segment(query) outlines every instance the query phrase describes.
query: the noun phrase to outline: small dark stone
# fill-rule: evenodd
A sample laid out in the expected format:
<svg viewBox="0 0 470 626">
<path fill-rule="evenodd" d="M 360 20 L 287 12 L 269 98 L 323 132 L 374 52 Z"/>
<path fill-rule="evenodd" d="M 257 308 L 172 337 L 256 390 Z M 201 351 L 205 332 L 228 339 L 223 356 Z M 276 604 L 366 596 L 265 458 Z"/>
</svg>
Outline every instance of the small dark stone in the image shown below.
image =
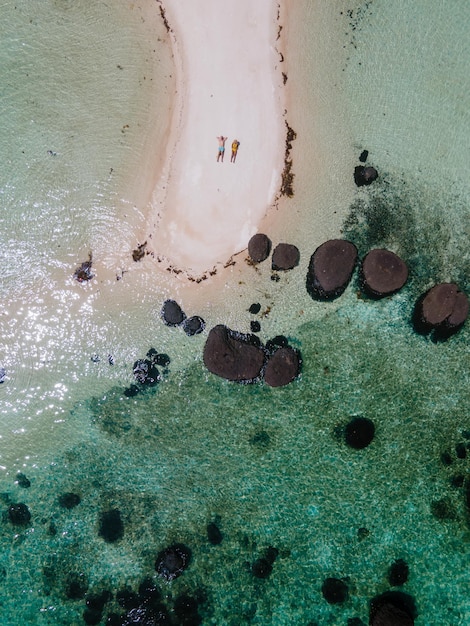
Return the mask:
<svg viewBox="0 0 470 626">
<path fill-rule="evenodd" d="M 266 349 L 268 353 L 273 354 L 279 348 L 288 347 L 289 345 L 288 339 L 282 335 L 278 335 L 271 339 L 266 342 Z"/>
<path fill-rule="evenodd" d="M 159 353 L 154 359 L 155 366 L 156 365 L 162 367 L 166 367 L 170 364 L 171 360 L 169 356 L 167 354 L 163 353 Z"/>
<path fill-rule="evenodd" d="M 248 253 L 253 263 L 259 263 L 267 259 L 270 253 L 271 249 L 271 242 L 269 238 L 265 234 L 257 233 L 250 240 L 248 244 Z"/>
<path fill-rule="evenodd" d="M 100 362 L 100 358 L 98 354 L 93 354 L 91 357 L 91 361 L 94 363 L 96 363 Z"/>
<path fill-rule="evenodd" d="M 30 481 L 23 473 L 19 472 L 16 477 L 15 483 L 16 482 L 20 488 L 28 488 L 32 485 Z"/>
<path fill-rule="evenodd" d="M 455 508 L 449 498 L 443 498 L 439 500 L 432 501 L 430 506 L 431 512 L 433 516 L 440 520 L 452 520 L 456 519 L 456 512 Z"/>
<path fill-rule="evenodd" d="M 0 368 L 0 384 L 5 382 L 6 378 L 6 372 L 5 368 L 1 367 Z"/>
<path fill-rule="evenodd" d="M 349 592 L 347 584 L 343 580 L 336 578 L 331 577 L 325 580 L 322 585 L 322 594 L 326 601 L 330 604 L 339 604 L 345 602 L 349 596 Z"/>
<path fill-rule="evenodd" d="M 147 242 L 142 243 L 144 244 L 139 244 L 136 249 L 135 248 L 132 252 L 132 257 L 135 262 L 137 262 L 141 260 L 145 255 L 146 251 Z"/>
<path fill-rule="evenodd" d="M 86 576 L 82 573 L 73 572 L 68 575 L 65 590 L 65 594 L 68 599 L 73 600 L 83 599 L 85 596 L 88 589 L 88 582 Z"/>
<path fill-rule="evenodd" d="M 280 281 L 280 277 L 279 274 L 273 273 L 271 276 L 271 281 L 275 282 L 279 282 Z"/>
<path fill-rule="evenodd" d="M 259 322 L 257 321 L 251 321 L 250 324 L 250 328 L 251 332 L 257 333 L 255 332 L 260 332 L 261 328 L 261 326 Z"/>
<path fill-rule="evenodd" d="M 368 155 L 368 150 L 363 150 L 360 155 L 359 157 L 359 161 L 362 163 L 364 163 L 367 161 Z"/>
<path fill-rule="evenodd" d="M 464 443 L 460 442 L 461 443 L 456 444 L 455 448 L 457 457 L 460 459 L 465 459 L 467 455 L 467 451 L 466 446 Z"/>
<path fill-rule="evenodd" d="M 107 590 L 103 590 L 100 594 L 97 593 L 88 595 L 85 600 L 86 606 L 91 609 L 102 612 L 106 603 L 110 601 L 113 597 L 111 592 Z"/>
<path fill-rule="evenodd" d="M 447 451 L 446 451 L 441 454 L 441 462 L 446 466 L 450 466 L 452 463 L 453 462 L 451 454 Z"/>
<path fill-rule="evenodd" d="M 107 542 L 112 543 L 121 539 L 124 534 L 124 525 L 122 520 L 120 511 L 117 509 L 112 509 L 108 511 L 102 512 L 100 516 L 99 529 L 99 535 Z"/>
<path fill-rule="evenodd" d="M 257 314 L 260 312 L 261 308 L 261 304 L 259 303 L 255 303 L 251 304 L 248 310 L 249 310 L 250 314 Z"/>
<path fill-rule="evenodd" d="M 269 447 L 271 443 L 271 439 L 268 433 L 264 430 L 260 430 L 253 435 L 250 439 L 249 443 L 262 450 Z"/>
<path fill-rule="evenodd" d="M 181 308 L 179 304 L 175 301 L 170 299 L 165 301 L 162 308 L 161 312 L 161 316 L 165 324 L 169 326 L 176 326 L 181 325 L 186 318 L 186 315 Z"/>
<path fill-rule="evenodd" d="M 81 503 L 81 499 L 79 495 L 71 492 L 67 492 L 59 496 L 58 500 L 59 504 L 62 508 L 71 509 L 75 507 Z"/>
<path fill-rule="evenodd" d="M 300 259 L 300 253 L 297 247 L 294 244 L 280 243 L 275 248 L 272 255 L 272 270 L 277 271 L 285 271 L 290 270 L 298 266 Z"/>
<path fill-rule="evenodd" d="M 208 540 L 211 545 L 218 545 L 223 541 L 223 536 L 219 528 L 215 522 L 210 522 L 207 526 L 207 532 Z"/>
<path fill-rule="evenodd" d="M 186 318 L 183 322 L 183 330 L 188 336 L 192 336 L 203 332 L 205 328 L 205 321 L 201 317 L 197 316 L 193 316 L 189 318 Z"/>
<path fill-rule="evenodd" d="M 74 278 L 79 282 L 85 282 L 91 280 L 94 276 L 92 269 L 92 254 L 90 251 L 88 261 L 82 262 L 80 266 L 75 270 L 74 274 Z"/>
<path fill-rule="evenodd" d="M 191 550 L 183 544 L 177 543 L 160 552 L 157 556 L 155 566 L 157 573 L 168 582 L 180 576 L 188 566 L 191 559 Z"/>
<path fill-rule="evenodd" d="M 373 440 L 375 432 L 375 428 L 374 424 L 370 419 L 362 417 L 355 417 L 346 425 L 345 432 L 345 442 L 351 447 L 355 449 L 362 449 L 368 446 Z"/>
<path fill-rule="evenodd" d="M 139 595 L 141 602 L 154 603 L 160 600 L 161 596 L 160 591 L 153 579 L 149 577 L 147 577 L 140 583 L 139 588 Z"/>
<path fill-rule="evenodd" d="M 370 531 L 366 528 L 364 527 L 360 527 L 357 532 L 358 540 L 361 541 L 368 537 L 370 535 Z"/>
<path fill-rule="evenodd" d="M 31 516 L 29 509 L 26 504 L 22 503 L 18 503 L 14 504 L 11 504 L 8 509 L 8 516 L 11 523 L 15 525 L 26 525 L 30 522 Z"/>
<path fill-rule="evenodd" d="M 408 579 L 409 573 L 409 568 L 406 562 L 402 559 L 398 559 L 390 566 L 388 574 L 388 578 L 390 585 L 395 586 L 400 586 L 406 583 Z"/>
<path fill-rule="evenodd" d="M 255 577 L 262 579 L 268 578 L 272 571 L 272 564 L 265 558 L 259 558 L 253 563 L 252 568 L 252 572 Z"/>
<path fill-rule="evenodd" d="M 83 614 L 83 619 L 86 624 L 91 626 L 99 624 L 102 618 L 102 611 L 92 608 L 86 608 Z"/>
<path fill-rule="evenodd" d="M 111 366 L 113 366 L 115 362 L 114 359 L 114 357 L 110 354 L 108 354 L 108 364 Z"/>
<path fill-rule="evenodd" d="M 354 170 L 354 179 L 355 183 L 358 187 L 362 186 L 369 185 L 373 182 L 378 178 L 378 173 L 375 168 L 370 166 L 366 167 L 362 166 L 357 166 Z"/>
</svg>

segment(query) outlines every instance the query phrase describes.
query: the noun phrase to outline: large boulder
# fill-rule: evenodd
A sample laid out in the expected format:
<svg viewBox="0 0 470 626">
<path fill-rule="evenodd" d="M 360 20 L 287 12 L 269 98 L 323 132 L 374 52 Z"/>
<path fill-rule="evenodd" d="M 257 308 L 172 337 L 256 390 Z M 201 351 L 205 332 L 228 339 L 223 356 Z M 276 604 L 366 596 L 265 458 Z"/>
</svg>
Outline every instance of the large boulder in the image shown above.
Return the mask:
<svg viewBox="0 0 470 626">
<path fill-rule="evenodd" d="M 259 378 L 265 361 L 265 353 L 258 338 L 254 335 L 235 332 L 224 325 L 217 325 L 210 330 L 203 352 L 203 360 L 205 365 L 210 372 L 225 379 L 240 382 L 253 382 Z"/>
<path fill-rule="evenodd" d="M 171 299 L 167 299 L 164 303 L 162 307 L 161 314 L 162 319 L 166 325 L 171 326 L 178 326 L 183 323 L 186 318 L 186 315 L 178 303 Z"/>
<path fill-rule="evenodd" d="M 415 328 L 418 332 L 427 333 L 433 331 L 439 335 L 445 336 L 454 333 L 462 327 L 468 316 L 469 308 L 469 304 L 468 299 L 465 293 L 461 291 L 457 285 L 453 283 L 441 283 L 434 286 L 418 299 L 415 307 L 414 316 L 414 322 Z"/>
<path fill-rule="evenodd" d="M 276 246 L 273 252 L 272 259 L 272 270 L 291 270 L 299 264 L 300 254 L 298 249 L 294 244 L 281 243 Z"/>
<path fill-rule="evenodd" d="M 289 346 L 278 348 L 269 358 L 264 373 L 264 379 L 267 384 L 272 387 L 278 387 L 286 385 L 293 381 L 299 375 L 301 366 L 301 361 L 300 352 Z"/>
<path fill-rule="evenodd" d="M 324 243 L 317 248 L 311 257 L 308 270 L 306 284 L 307 290 L 313 299 L 330 300 L 339 296 L 343 293 L 350 281 L 357 259 L 357 249 L 354 244 L 346 240 L 333 239 Z"/>
<path fill-rule="evenodd" d="M 258 263 L 263 261 L 267 259 L 270 253 L 271 249 L 271 242 L 267 235 L 260 233 L 256 233 L 250 240 L 248 244 L 248 252 L 251 259 L 253 263 Z"/>
<path fill-rule="evenodd" d="M 354 179 L 357 186 L 362 186 L 369 185 L 376 180 L 378 176 L 378 172 L 374 167 L 368 166 L 356 166 L 354 172 Z"/>
<path fill-rule="evenodd" d="M 406 282 L 408 277 L 408 269 L 403 260 L 391 251 L 384 249 L 374 249 L 369 252 L 363 260 L 361 270 L 361 281 L 363 289 L 368 295 L 379 298 L 392 294 L 401 289 Z"/>
</svg>

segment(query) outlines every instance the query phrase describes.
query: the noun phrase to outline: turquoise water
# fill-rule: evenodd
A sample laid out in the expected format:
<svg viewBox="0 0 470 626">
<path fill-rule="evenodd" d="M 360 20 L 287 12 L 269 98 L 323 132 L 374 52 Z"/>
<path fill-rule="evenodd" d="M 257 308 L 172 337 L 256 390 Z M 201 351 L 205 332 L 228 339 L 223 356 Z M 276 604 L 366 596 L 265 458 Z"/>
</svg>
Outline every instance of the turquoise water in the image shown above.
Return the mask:
<svg viewBox="0 0 470 626">
<path fill-rule="evenodd" d="M 264 341 L 281 331 L 303 353 L 302 377 L 287 387 L 237 386 L 208 374 L 200 361 L 205 335 L 187 339 L 179 329 L 164 329 L 157 313 L 169 288 L 153 286 L 148 273 L 127 282 L 114 277 L 139 238 L 144 196 L 134 181 L 150 149 L 147 133 L 156 97 L 158 111 L 166 110 L 171 68 L 163 27 L 125 4 L 117 11 L 103 3 L 49 2 L 34 11 L 28 2 L 4 3 L 7 16 L 1 23 L 2 91 L 5 130 L 1 144 L 2 262 L 1 364 L 8 374 L 0 388 L 2 476 L 2 624 L 82 624 L 86 598 L 70 599 L 71 581 L 78 580 L 82 595 L 109 590 L 114 595 L 103 613 L 122 612 L 114 596 L 125 587 L 137 592 L 141 580 L 154 574 L 156 553 L 177 541 L 191 547 L 192 561 L 182 576 L 171 583 L 156 583 L 175 623 L 199 623 L 177 619 L 174 608 L 183 593 L 198 599 L 201 624 L 346 624 L 355 617 L 367 624 L 369 599 L 391 588 L 386 572 L 396 559 L 405 559 L 411 574 L 401 590 L 415 598 L 418 625 L 463 625 L 469 621 L 468 570 L 470 523 L 462 486 L 470 479 L 469 439 L 469 324 L 444 344 L 415 334 L 410 323 L 415 298 L 436 281 L 453 281 L 470 294 L 468 147 L 468 3 L 456 1 L 450 13 L 441 2 L 425 3 L 345 2 L 340 9 L 301 0 L 291 18 L 298 40 L 289 69 L 289 79 L 299 95 L 290 119 L 298 134 L 293 153 L 296 180 L 295 210 L 304 222 L 290 220 L 285 232 L 301 249 L 301 266 L 274 284 L 267 263 L 259 267 L 250 289 L 233 283 L 228 287 L 238 310 L 229 321 L 248 331 L 250 319 L 260 319 Z M 336 303 L 314 304 L 303 287 L 308 259 L 316 246 L 315 211 L 331 214 L 331 235 L 351 238 L 362 255 L 372 247 L 386 245 L 401 255 L 410 267 L 410 281 L 398 295 L 376 302 L 358 295 L 357 276 Z M 158 386 L 129 399 L 122 393 L 132 380 L 132 362 L 152 347 L 171 356 L 171 363 Z M 346 446 L 341 433 L 355 415 L 374 421 L 375 439 L 362 451 Z M 351 173 L 363 148 L 381 177 L 368 189 L 355 190 Z M 69 277 L 91 248 L 98 261 L 99 279 L 79 290 Z M 98 535 L 101 512 L 120 510 L 125 535 L 109 544 Z M 344 604 L 327 604 L 320 588 L 328 576 L 346 580 L 350 597 Z M 271 545 L 279 551 L 268 579 L 255 578 L 250 567 Z M 26 502 L 33 516 L 27 527 L 15 527 L 5 518 L 9 504 Z M 215 521 L 224 537 L 220 545 L 209 544 L 206 526 Z M 73 491 L 82 500 L 74 509 L 60 507 L 58 497 Z M 155 132 L 156 158 L 165 134 L 164 114 Z M 159 29 L 160 47 L 146 46 L 151 28 Z M 266 316 L 248 315 L 249 304 L 259 301 Z M 318 161 L 328 162 L 316 180 L 310 167 Z M 152 85 L 134 79 L 151 71 L 156 73 Z M 75 65 L 61 54 L 76 45 Z M 30 487 L 20 487 L 19 470 L 30 480 Z"/>
</svg>

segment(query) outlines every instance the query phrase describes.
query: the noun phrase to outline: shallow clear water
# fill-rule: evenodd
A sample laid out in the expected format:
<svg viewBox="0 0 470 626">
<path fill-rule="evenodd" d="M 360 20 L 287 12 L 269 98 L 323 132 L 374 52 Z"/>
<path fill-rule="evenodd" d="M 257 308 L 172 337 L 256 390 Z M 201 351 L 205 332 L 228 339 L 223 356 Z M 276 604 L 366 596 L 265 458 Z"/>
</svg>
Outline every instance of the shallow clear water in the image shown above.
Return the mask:
<svg viewBox="0 0 470 626">
<path fill-rule="evenodd" d="M 74 575 L 89 592 L 137 589 L 143 578 L 153 575 L 156 552 L 178 541 L 192 548 L 190 568 L 171 584 L 158 583 L 168 609 L 183 592 L 199 598 L 202 624 L 346 624 L 355 617 L 367 624 L 369 599 L 391 588 L 386 575 L 391 564 L 402 557 L 411 570 L 403 590 L 415 599 L 418 624 L 464 625 L 469 611 L 468 590 L 469 516 L 460 482 L 469 480 L 470 446 L 468 324 L 444 344 L 415 334 L 410 322 L 415 299 L 434 282 L 453 280 L 470 294 L 468 155 L 468 3 L 456 2 L 450 14 L 440 2 L 413 3 L 345 2 L 340 9 L 300 0 L 291 18 L 297 44 L 288 61 L 288 76 L 297 95 L 288 118 L 298 133 L 293 152 L 297 195 L 285 205 L 299 218 L 278 229 L 301 248 L 301 266 L 275 284 L 265 263 L 248 286 L 232 283 L 225 288 L 236 309 L 221 320 L 209 304 L 203 312 L 209 322 L 226 322 L 248 331 L 250 319 L 260 319 L 263 341 L 282 331 L 303 354 L 302 378 L 287 387 L 237 386 L 206 373 L 200 359 L 205 336 L 191 337 L 163 326 L 157 313 L 169 289 L 153 286 L 149 275 L 115 281 L 122 251 L 122 270 L 142 228 L 146 193 L 136 189 L 135 179 L 149 151 L 147 129 L 154 110 L 165 111 L 171 66 L 158 16 L 151 24 L 126 4 L 116 11 L 101 3 L 49 2 L 34 11 L 27 2 L 5 3 L 7 18 L 1 23 L 2 105 L 6 112 L 0 177 L 2 256 L 1 364 L 8 372 L 0 391 L 3 508 L 22 501 L 31 509 L 31 523 L 23 529 L 2 520 L 2 624 L 81 624 L 86 600 L 66 598 Z M 371 247 L 388 246 L 410 265 L 410 281 L 399 294 L 378 302 L 358 296 L 357 276 L 336 303 L 314 303 L 305 292 L 304 279 L 309 255 L 318 244 L 314 217 L 317 211 L 331 219 L 331 235 L 351 238 L 362 255 Z M 169 354 L 172 360 L 161 384 L 130 399 L 122 393 L 131 381 L 132 362 L 152 347 Z M 365 416 L 375 423 L 375 438 L 369 447 L 357 451 L 345 445 L 341 432 L 353 416 Z M 371 188 L 356 190 L 351 174 L 364 147 L 381 176 Z M 117 543 L 106 543 L 98 534 L 100 513 L 120 509 L 125 533 Z M 78 289 L 70 276 L 91 248 L 98 261 L 99 279 Z M 347 581 L 350 598 L 343 604 L 329 605 L 321 595 L 322 582 L 331 575 Z M 250 565 L 271 546 L 280 550 L 269 578 L 254 578 Z M 215 520 L 224 537 L 220 546 L 208 543 L 206 525 Z M 71 510 L 59 506 L 58 497 L 69 491 L 80 495 L 81 503 Z M 144 41 L 152 26 L 162 40 L 154 58 Z M 152 140 L 161 147 L 167 118 L 164 114 Z M 259 300 L 265 316 L 250 316 L 246 308 Z M 155 72 L 153 86 L 135 79 L 144 72 Z M 31 480 L 28 489 L 15 481 L 19 469 Z M 70 47 L 78 46 L 74 64 L 61 55 Z M 114 598 L 104 612 L 121 611 Z"/>
</svg>

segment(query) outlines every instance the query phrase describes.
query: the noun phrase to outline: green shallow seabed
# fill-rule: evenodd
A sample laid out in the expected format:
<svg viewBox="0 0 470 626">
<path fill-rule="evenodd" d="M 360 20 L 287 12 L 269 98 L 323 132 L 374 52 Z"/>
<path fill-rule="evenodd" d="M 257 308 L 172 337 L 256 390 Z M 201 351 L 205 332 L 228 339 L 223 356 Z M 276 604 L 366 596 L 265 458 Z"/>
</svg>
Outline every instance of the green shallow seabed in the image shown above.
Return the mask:
<svg viewBox="0 0 470 626">
<path fill-rule="evenodd" d="M 41 624 L 80 623 L 85 601 L 64 598 L 71 573 L 83 576 L 90 592 L 105 588 L 114 592 L 127 586 L 136 591 L 142 578 L 153 575 L 156 552 L 173 543 L 182 542 L 191 548 L 193 556 L 188 570 L 171 584 L 159 584 L 169 607 L 183 591 L 201 599 L 199 612 L 204 624 L 344 624 L 355 616 L 367 624 L 369 599 L 390 588 L 386 572 L 399 557 L 408 563 L 411 575 L 402 589 L 415 598 L 419 624 L 464 624 L 468 600 L 469 511 L 465 509 L 464 480 L 469 480 L 470 455 L 462 459 L 455 446 L 470 448 L 468 349 L 469 324 L 446 342 L 437 343 L 415 333 L 410 322 L 415 300 L 435 275 L 446 280 L 464 279 L 469 256 L 464 254 L 464 233 L 452 235 L 437 198 L 428 220 L 422 193 L 405 191 L 389 179 L 359 195 L 345 224 L 344 234 L 356 242 L 362 255 L 367 248 L 385 244 L 401 253 L 409 249 L 410 281 L 399 294 L 376 302 L 359 294 L 356 274 L 337 308 L 320 320 L 299 326 L 288 340 L 303 352 L 302 377 L 285 388 L 233 384 L 210 375 L 200 361 L 184 371 L 167 373 L 162 384 L 128 399 L 120 388 L 76 406 L 71 417 L 84 432 L 84 442 L 53 461 L 48 470 L 32 474 L 29 490 L 10 484 L 2 496 L 4 503 L 23 501 L 32 509 L 31 527 L 18 531 L 8 523 L 1 524 L 4 585 L 10 591 L 2 606 L 8 624 L 18 623 L 18 602 L 23 620 Z M 365 416 L 375 422 L 375 438 L 369 447 L 358 451 L 347 446 L 340 432 L 353 416 Z M 121 510 L 125 536 L 115 543 L 106 543 L 97 535 L 100 513 L 115 508 Z M 328 605 L 320 593 L 323 580 L 330 576 L 345 579 L 351 595 L 343 605 Z M 280 550 L 270 577 L 263 580 L 253 577 L 251 565 L 270 545 Z M 82 502 L 72 510 L 60 508 L 57 497 L 67 491 L 79 494 Z M 206 525 L 215 520 L 224 537 L 217 547 L 208 542 Z"/>
</svg>

